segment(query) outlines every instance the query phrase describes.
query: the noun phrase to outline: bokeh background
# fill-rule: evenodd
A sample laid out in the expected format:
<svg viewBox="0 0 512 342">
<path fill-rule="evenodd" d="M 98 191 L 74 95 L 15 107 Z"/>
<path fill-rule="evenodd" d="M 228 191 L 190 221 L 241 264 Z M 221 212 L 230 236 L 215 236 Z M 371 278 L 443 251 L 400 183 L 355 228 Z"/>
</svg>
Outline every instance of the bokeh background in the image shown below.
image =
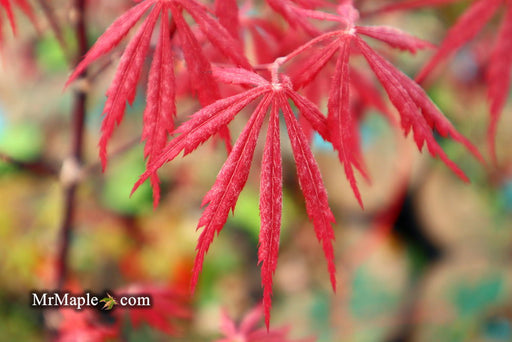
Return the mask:
<svg viewBox="0 0 512 342">
<path fill-rule="evenodd" d="M 312 144 L 328 191 L 330 203 L 337 220 L 335 249 L 339 283 L 336 294 L 331 290 L 323 254 L 308 220 L 287 139 L 283 139 L 284 177 L 284 212 L 279 261 L 275 278 L 271 327 L 290 326 L 293 338 L 316 337 L 318 342 L 341 341 L 373 342 L 382 341 L 512 341 L 512 101 L 508 103 L 499 125 L 497 143 L 499 166 L 479 164 L 462 147 L 450 141 L 441 141 L 444 150 L 471 178 L 470 185 L 459 180 L 443 163 L 417 151 L 411 138 L 405 138 L 377 112 L 367 111 L 361 121 L 361 133 L 365 159 L 372 179 L 371 185 L 359 178 L 365 209 L 359 208 L 334 152 L 318 138 Z M 30 308 L 30 291 L 54 288 L 56 248 L 63 208 L 63 194 L 59 171 L 69 152 L 72 91 L 62 89 L 70 70 L 69 53 L 63 50 L 41 15 L 39 32 L 18 12 L 19 31 L 14 38 L 4 22 L 0 75 L 0 341 L 42 341 L 47 339 L 42 310 Z M 104 96 L 115 69 L 115 62 L 95 77 L 90 90 L 85 136 L 86 162 L 78 192 L 70 255 L 70 287 L 99 292 L 136 283 L 173 284 L 186 281 L 194 258 L 201 199 L 211 186 L 227 154 L 220 144 L 207 143 L 186 158 L 179 158 L 162 168 L 163 198 L 158 208 L 153 211 L 150 187 L 144 185 L 130 198 L 130 190 L 144 168 L 143 151 L 139 143 L 144 99 L 143 81 L 137 98 L 110 144 L 111 158 L 106 173 L 101 173 L 97 152 Z M 249 180 L 226 226 L 207 255 L 198 290 L 190 302 L 193 314 L 181 337 L 170 337 L 147 326 L 123 328 L 126 341 L 212 341 L 218 337 L 222 309 L 238 320 L 261 300 L 262 293 L 257 262 L 259 169 L 262 152 L 261 138 Z M 498 22 L 492 22 L 474 42 L 459 52 L 428 84 L 428 93 L 459 130 L 487 156 L 486 135 L 488 116 L 481 60 L 486 58 L 488 37 L 493 37 Z M 368 19 L 368 23 L 390 24 L 437 43 L 469 2 L 464 1 L 437 9 L 387 14 Z M 92 43 L 130 3 L 129 1 L 91 1 L 89 38 Z M 431 52 L 415 55 L 387 54 L 404 71 L 413 76 Z M 191 98 L 180 99 L 177 110 L 182 118 L 194 111 L 198 104 Z M 66 1 L 55 1 L 59 20 L 69 22 L 70 4 Z M 63 31 L 70 52 L 73 48 L 73 34 Z M 233 130 L 238 133 L 243 121 L 234 121 Z"/>
</svg>

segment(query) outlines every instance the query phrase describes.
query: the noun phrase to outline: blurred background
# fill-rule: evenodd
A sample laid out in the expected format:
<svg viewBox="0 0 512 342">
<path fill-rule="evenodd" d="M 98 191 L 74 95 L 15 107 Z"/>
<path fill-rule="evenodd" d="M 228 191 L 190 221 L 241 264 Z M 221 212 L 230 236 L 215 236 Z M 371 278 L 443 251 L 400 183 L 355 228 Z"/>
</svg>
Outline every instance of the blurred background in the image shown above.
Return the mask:
<svg viewBox="0 0 512 342">
<path fill-rule="evenodd" d="M 360 123 L 364 157 L 372 180 L 370 184 L 359 178 L 365 209 L 359 208 L 335 154 L 321 139 L 313 139 L 313 148 L 328 191 L 331 208 L 337 220 L 335 249 L 339 284 L 336 294 L 332 292 L 323 253 L 305 211 L 288 140 L 283 137 L 284 203 L 280 255 L 275 278 L 271 327 L 290 326 L 290 338 L 316 337 L 318 342 L 341 341 L 374 342 L 387 341 L 512 341 L 512 101 L 508 103 L 500 122 L 497 139 L 498 166 L 480 164 L 462 147 L 448 140 L 440 141 L 446 153 L 470 176 L 470 185 L 460 180 L 441 162 L 417 151 L 411 138 L 404 138 L 379 112 L 365 111 Z M 71 67 L 69 53 L 76 43 L 69 28 L 62 31 L 68 50 L 64 52 L 39 7 L 34 6 L 39 22 L 39 33 L 20 12 L 16 12 L 18 31 L 15 38 L 4 21 L 0 73 L 0 323 L 0 341 L 42 341 L 48 338 L 42 310 L 30 308 L 30 291 L 54 288 L 59 229 L 63 215 L 63 185 L 58 173 L 69 152 L 73 90 L 62 90 Z M 107 171 L 101 173 L 97 147 L 105 94 L 115 69 L 115 62 L 95 77 L 88 98 L 85 137 L 85 164 L 78 189 L 69 258 L 69 288 L 97 292 L 142 283 L 174 286 L 187 283 L 199 234 L 195 229 L 202 211 L 200 205 L 227 156 L 222 145 L 209 142 L 185 158 L 178 158 L 161 169 L 162 203 L 153 211 L 150 187 L 145 184 L 130 198 L 130 190 L 145 166 L 140 138 L 142 112 L 145 106 L 143 79 L 137 99 L 114 136 L 109 148 L 111 155 Z M 148 326 L 122 326 L 125 341 L 212 341 L 219 336 L 222 309 L 238 321 L 262 299 L 257 253 L 259 226 L 259 175 L 262 147 L 260 137 L 248 183 L 221 234 L 215 240 L 207 256 L 197 292 L 190 302 L 192 315 L 183 326 L 182 337 L 170 337 Z M 460 132 L 469 138 L 488 159 L 486 136 L 488 114 L 482 68 L 487 38 L 495 35 L 499 17 L 471 44 L 462 49 L 428 84 L 428 93 Z M 393 25 L 437 44 L 469 2 L 463 1 L 436 9 L 380 15 L 366 22 Z M 89 41 L 93 42 L 122 11 L 132 5 L 129 1 L 91 1 Z M 402 70 L 413 75 L 432 52 L 413 55 L 385 52 Z M 54 1 L 55 14 L 61 23 L 70 23 L 71 5 L 66 1 Z M 183 119 L 198 107 L 191 97 L 178 101 L 178 113 Z M 233 131 L 239 133 L 243 120 L 233 122 Z M 354 64 L 368 69 L 362 61 L 354 57 Z"/>
</svg>

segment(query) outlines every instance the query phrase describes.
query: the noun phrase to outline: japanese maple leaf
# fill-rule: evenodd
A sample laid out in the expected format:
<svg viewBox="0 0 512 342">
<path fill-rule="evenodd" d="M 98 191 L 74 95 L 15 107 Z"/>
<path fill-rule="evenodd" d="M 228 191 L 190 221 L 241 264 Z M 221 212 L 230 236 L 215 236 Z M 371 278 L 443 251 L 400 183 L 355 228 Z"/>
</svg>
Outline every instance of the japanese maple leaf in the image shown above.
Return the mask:
<svg viewBox="0 0 512 342">
<path fill-rule="evenodd" d="M 191 284 L 193 290 L 196 286 L 205 255 L 216 234 L 221 231 L 247 180 L 259 133 L 265 118 L 269 112 L 269 122 L 261 169 L 260 204 L 261 229 L 259 239 L 259 260 L 262 270 L 262 284 L 264 288 L 264 303 L 267 326 L 269 321 L 272 291 L 272 281 L 277 263 L 281 223 L 282 205 L 282 162 L 281 158 L 279 116 L 281 111 L 286 124 L 297 168 L 299 183 L 305 198 L 307 213 L 313 223 L 317 238 L 322 244 L 328 265 L 332 286 L 336 286 L 334 257 L 332 243 L 334 235 L 331 225 L 334 221 L 318 166 L 309 147 L 307 139 L 287 100 L 293 101 L 299 112 L 324 139 L 329 139 L 326 120 L 313 103 L 294 91 L 287 77 L 274 75 L 271 83 L 257 74 L 240 68 L 213 69 L 216 77 L 225 82 L 252 86 L 249 90 L 215 102 L 194 114 L 175 131 L 178 135 L 171 140 L 160 155 L 149 164 L 147 170 L 135 185 L 134 190 L 166 162 L 174 159 L 183 151 L 185 155 L 191 152 L 234 119 L 237 113 L 257 98 L 261 98 L 218 175 L 214 185 L 204 198 L 203 205 L 208 204 L 199 221 L 198 228 L 202 228 L 197 247 L 197 252 Z"/>
<path fill-rule="evenodd" d="M 512 65 L 512 24 L 512 2 L 507 0 L 476 0 L 464 13 L 450 29 L 436 52 L 418 74 L 416 80 L 421 83 L 441 62 L 449 57 L 479 33 L 482 29 L 493 17 L 500 8 L 504 7 L 504 15 L 501 28 L 498 33 L 495 44 L 491 51 L 491 56 L 488 63 L 487 72 L 488 96 L 490 104 L 490 113 L 491 117 L 488 132 L 488 142 L 492 158 L 496 163 L 495 144 L 495 139 L 497 123 L 505 105 L 510 89 Z"/>
<path fill-rule="evenodd" d="M 102 306 L 102 310 L 112 310 L 112 308 L 116 305 L 118 305 L 118 303 L 111 295 L 107 293 L 107 296 L 100 300 L 100 302 L 104 302 L 105 303 L 103 307 Z"/>
<path fill-rule="evenodd" d="M 87 308 L 79 310 L 71 308 L 61 308 L 58 310 L 61 320 L 58 328 L 56 341 L 61 342 L 92 341 L 96 342 L 109 341 L 116 338 L 120 335 L 120 324 L 107 325 L 101 321 L 97 314 L 93 309 Z"/>
<path fill-rule="evenodd" d="M 144 114 L 143 138 L 146 142 L 144 152 L 149 164 L 165 145 L 168 135 L 173 129 L 173 119 L 176 114 L 175 97 L 174 61 L 171 49 L 173 32 L 177 32 L 192 84 L 197 93 L 202 104 L 206 105 L 220 98 L 217 86 L 211 75 L 210 63 L 201 50 L 201 46 L 183 16 L 182 11 L 186 10 L 196 22 L 203 33 L 216 48 L 237 65 L 249 68 L 249 64 L 243 54 L 238 42 L 211 16 L 206 7 L 194 0 L 146 0 L 140 2 L 116 20 L 97 41 L 74 70 L 66 85 L 76 79 L 90 64 L 116 47 L 145 13 L 149 12 L 124 51 L 113 80 L 106 94 L 107 98 L 103 112 L 105 116 L 101 126 L 102 135 L 99 143 L 101 160 L 104 169 L 107 162 L 107 144 L 116 125 L 120 124 L 124 115 L 126 103 L 132 104 L 135 98 L 137 85 L 145 58 L 149 51 L 150 41 L 158 19 L 160 17 L 160 32 L 149 75 L 146 98 L 147 104 Z M 159 195 L 158 177 L 154 174 L 151 178 L 151 183 L 154 189 L 155 205 L 158 203 Z M 169 14 L 172 14 L 172 26 L 169 22 Z M 226 138 L 227 133 L 221 130 Z"/>
<path fill-rule="evenodd" d="M 4 10 L 6 12 L 9 23 L 13 32 L 16 33 L 17 29 L 13 11 L 11 0 L 0 0 L 0 5 Z M 35 25 L 36 22 L 35 17 L 32 9 L 30 5 L 27 0 L 12 0 L 25 14 Z M 2 25 L 2 17 L 0 11 L 0 46 L 2 42 L 3 38 L 1 29 Z"/>
<path fill-rule="evenodd" d="M 257 326 L 263 315 L 263 310 L 261 306 L 257 306 L 244 317 L 241 323 L 237 326 L 233 320 L 228 317 L 226 313 L 222 313 L 221 330 L 224 337 L 215 341 L 216 342 L 237 342 L 241 341 L 248 342 L 293 342 L 287 336 L 290 328 L 272 329 L 258 328 Z M 311 342 L 315 341 L 314 337 L 309 339 L 302 339 L 301 342 Z"/>
<path fill-rule="evenodd" d="M 149 307 L 142 306 L 138 307 L 117 307 L 114 313 L 120 318 L 124 316 L 128 317 L 134 328 L 139 327 L 141 323 L 146 323 L 150 326 L 158 330 L 171 335 L 176 335 L 180 333 L 176 323 L 178 320 L 189 319 L 191 316 L 191 311 L 188 302 L 188 292 L 183 293 L 174 289 L 169 287 L 146 284 L 140 285 L 131 285 L 125 288 L 117 290 L 118 297 L 122 296 L 149 297 L 151 302 Z"/>
<path fill-rule="evenodd" d="M 338 7 L 339 16 L 331 15 L 328 20 L 337 21 L 345 28 L 338 31 L 327 32 L 317 37 L 288 55 L 286 61 L 319 44 L 325 45 L 313 52 L 310 58 L 303 61 L 300 77 L 294 80 L 297 88 L 308 84 L 337 53 L 336 65 L 330 88 L 328 106 L 328 117 L 331 139 L 341 161 L 344 165 L 346 175 L 356 197 L 362 206 L 362 201 L 354 175 L 353 166 L 365 176 L 365 171 L 362 165 L 356 127 L 350 108 L 350 77 L 349 58 L 352 51 L 357 49 L 365 58 L 387 93 L 390 100 L 400 114 L 400 122 L 405 135 L 412 130 L 417 145 L 420 150 L 424 144 L 433 156 L 439 156 L 461 179 L 468 180 L 465 175 L 446 155 L 434 138 L 433 129 L 437 130 L 444 138 L 448 135 L 468 148 L 481 161 L 480 154 L 451 124 L 431 101 L 421 87 L 372 49 L 360 36 L 364 35 L 379 40 L 394 48 L 414 53 L 419 49 L 430 47 L 430 43 L 421 40 L 394 28 L 382 26 L 358 26 L 354 24 L 360 16 L 350 3 Z"/>
</svg>

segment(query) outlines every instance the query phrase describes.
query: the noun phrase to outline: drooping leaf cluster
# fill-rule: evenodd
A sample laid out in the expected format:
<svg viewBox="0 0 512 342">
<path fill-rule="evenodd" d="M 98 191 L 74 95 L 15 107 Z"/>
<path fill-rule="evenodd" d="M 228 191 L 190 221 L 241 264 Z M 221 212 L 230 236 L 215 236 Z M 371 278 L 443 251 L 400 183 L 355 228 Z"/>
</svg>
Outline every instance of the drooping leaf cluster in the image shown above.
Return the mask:
<svg viewBox="0 0 512 342">
<path fill-rule="evenodd" d="M 356 98 L 365 107 L 377 108 L 388 118 L 394 118 L 374 80 L 379 82 L 398 115 L 399 124 L 404 134 L 411 134 L 420 150 L 425 146 L 432 155 L 438 157 L 463 180 L 468 180 L 463 171 L 449 159 L 435 138 L 434 131 L 462 144 L 480 160 L 480 153 L 458 132 L 417 83 L 402 72 L 366 41 L 377 41 L 390 48 L 414 53 L 420 49 L 433 48 L 431 44 L 392 27 L 359 25 L 359 12 L 351 1 L 341 1 L 337 4 L 328 1 L 272 0 L 256 4 L 247 1 L 239 8 L 235 0 L 220 0 L 204 4 L 195 0 L 144 0 L 139 2 L 114 22 L 97 41 L 71 75 L 68 84 L 74 80 L 97 59 L 111 51 L 130 35 L 113 80 L 107 92 L 100 144 L 100 155 L 104 168 L 107 162 L 107 146 L 116 125 L 121 124 L 127 103 L 133 104 L 146 57 L 151 56 L 142 131 L 148 167 L 133 189 L 149 179 L 153 187 L 155 206 L 161 198 L 157 170 L 181 154 L 188 155 L 211 137 L 219 136 L 225 139 L 229 154 L 213 186 L 202 201 L 205 208 L 198 225 L 200 232 L 192 282 L 195 289 L 205 256 L 214 237 L 221 231 L 247 180 L 262 128 L 266 127 L 260 178 L 260 205 L 261 228 L 259 242 L 259 260 L 262 270 L 263 301 L 267 327 L 270 315 L 273 276 L 277 266 L 282 215 L 283 169 L 281 145 L 282 130 L 285 126 L 293 152 L 299 184 L 305 199 L 306 210 L 326 257 L 332 285 L 336 289 L 333 224 L 336 220 L 329 207 L 328 199 L 319 168 L 310 147 L 311 133 L 316 132 L 334 148 L 357 200 L 363 205 L 354 170 L 368 180 L 359 142 L 359 116 L 354 104 Z M 179 80 L 188 80 L 188 94 L 194 94 L 203 107 L 176 127 L 176 101 L 179 97 L 177 63 L 185 61 L 186 69 L 179 74 Z M 229 123 L 244 110 L 250 113 L 244 128 L 231 149 Z M 364 59 L 374 75 L 373 80 L 350 64 L 352 58 Z M 263 9 L 272 10 L 283 18 L 287 24 L 253 14 Z M 451 42 L 448 49 L 442 44 L 435 61 L 451 51 L 456 44 Z M 508 62 L 498 48 L 499 71 L 508 68 Z M 322 113 L 318 105 L 322 97 L 328 97 L 327 113 Z M 499 39 L 505 41 L 509 38 L 510 25 L 505 25 Z M 318 96 L 314 91 L 326 88 L 325 96 Z M 440 3 L 432 1 L 418 2 L 418 6 Z M 493 6 L 501 6 L 502 0 L 492 0 Z M 491 15 L 495 10 L 486 9 Z M 435 64 L 428 64 L 427 71 Z M 153 39 L 157 42 L 152 50 Z"/>
<path fill-rule="evenodd" d="M 427 63 L 419 72 L 416 78 L 417 83 L 421 83 L 444 61 L 451 57 L 461 48 L 471 40 L 475 38 L 492 19 L 497 16 L 501 18 L 501 24 L 492 46 L 487 63 L 484 67 L 486 71 L 486 79 L 488 87 L 488 93 L 490 120 L 488 131 L 488 143 L 492 159 L 496 162 L 495 142 L 498 120 L 504 109 L 511 88 L 512 58 L 512 2 L 507 0 L 474 0 L 446 34 L 438 49 Z M 379 13 L 396 10 L 406 10 L 420 7 L 449 4 L 461 0 L 415 0 L 411 1 L 403 1 L 381 8 L 374 12 Z"/>
</svg>

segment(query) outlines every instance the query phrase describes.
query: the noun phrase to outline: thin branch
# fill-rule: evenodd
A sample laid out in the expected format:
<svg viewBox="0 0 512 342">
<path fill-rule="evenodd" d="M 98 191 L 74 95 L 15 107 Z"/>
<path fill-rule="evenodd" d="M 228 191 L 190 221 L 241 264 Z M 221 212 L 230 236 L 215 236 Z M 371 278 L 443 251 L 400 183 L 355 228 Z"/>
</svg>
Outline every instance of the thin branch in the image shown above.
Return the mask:
<svg viewBox="0 0 512 342">
<path fill-rule="evenodd" d="M 76 203 L 76 193 L 81 174 L 80 170 L 83 163 L 83 143 L 84 137 L 87 94 L 86 90 L 79 88 L 75 90 L 74 101 L 74 106 L 72 116 L 72 136 L 71 155 L 63 164 L 61 174 L 61 178 L 64 188 L 64 208 L 58 245 L 57 266 L 57 288 L 61 290 L 66 281 L 68 270 L 68 260 L 70 239 L 73 227 L 73 222 Z M 86 34 L 87 30 L 85 18 L 86 6 L 87 0 L 75 0 L 75 8 L 77 16 L 75 26 L 76 37 L 78 42 L 77 61 L 88 51 L 88 44 Z M 79 77 L 83 79 L 87 77 L 85 70 Z"/>
<path fill-rule="evenodd" d="M 35 175 L 42 176 L 55 176 L 59 173 L 55 168 L 46 161 L 41 159 L 34 161 L 22 161 L 0 152 L 0 160 L 13 166 L 18 169 L 29 172 Z"/>
</svg>

